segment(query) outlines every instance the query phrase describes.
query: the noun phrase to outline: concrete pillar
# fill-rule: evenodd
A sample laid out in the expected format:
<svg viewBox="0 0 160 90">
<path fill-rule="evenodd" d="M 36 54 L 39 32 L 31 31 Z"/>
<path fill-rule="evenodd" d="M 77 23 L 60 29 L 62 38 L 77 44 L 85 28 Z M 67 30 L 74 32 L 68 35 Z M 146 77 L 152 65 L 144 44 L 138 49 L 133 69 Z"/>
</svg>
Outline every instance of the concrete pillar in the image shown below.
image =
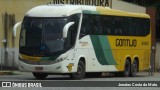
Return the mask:
<svg viewBox="0 0 160 90">
<path fill-rule="evenodd" d="M 146 13 L 150 15 L 151 19 L 150 20 L 151 25 L 150 23 L 151 27 L 151 39 L 152 43 L 151 46 L 152 50 L 152 54 L 153 56 L 151 60 L 151 64 L 155 65 L 153 67 L 153 68 L 155 72 L 155 67 L 156 59 L 155 61 L 156 53 L 156 37 L 155 39 L 156 35 L 155 33 L 156 31 L 156 8 L 154 7 L 147 7 L 146 12 Z"/>
</svg>

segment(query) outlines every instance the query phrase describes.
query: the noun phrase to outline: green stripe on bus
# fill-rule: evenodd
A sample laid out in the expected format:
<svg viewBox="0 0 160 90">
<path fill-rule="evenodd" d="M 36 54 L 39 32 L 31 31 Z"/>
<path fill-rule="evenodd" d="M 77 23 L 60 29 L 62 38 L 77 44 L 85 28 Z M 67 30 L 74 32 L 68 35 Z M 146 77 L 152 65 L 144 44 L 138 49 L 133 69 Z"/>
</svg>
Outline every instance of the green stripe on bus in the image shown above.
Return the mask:
<svg viewBox="0 0 160 90">
<path fill-rule="evenodd" d="M 108 60 L 107 62 L 104 56 L 102 49 L 103 51 L 103 49 L 100 43 L 101 43 L 98 36 L 96 35 L 90 35 L 90 36 L 93 46 L 96 56 L 100 64 L 105 65 L 109 65 Z"/>
<path fill-rule="evenodd" d="M 116 63 L 113 57 L 112 50 L 111 50 L 109 42 L 107 36 L 99 36 L 99 39 L 101 43 L 100 42 L 102 49 L 103 53 L 106 60 L 108 61 L 109 65 L 115 65 Z"/>
<path fill-rule="evenodd" d="M 49 60 L 51 58 L 49 57 L 43 57 L 39 60 Z"/>
<path fill-rule="evenodd" d="M 91 35 L 90 36 L 93 46 L 96 56 L 98 60 L 101 65 L 115 65 L 116 63 L 113 57 L 112 53 L 108 40 L 106 36 Z"/>
</svg>

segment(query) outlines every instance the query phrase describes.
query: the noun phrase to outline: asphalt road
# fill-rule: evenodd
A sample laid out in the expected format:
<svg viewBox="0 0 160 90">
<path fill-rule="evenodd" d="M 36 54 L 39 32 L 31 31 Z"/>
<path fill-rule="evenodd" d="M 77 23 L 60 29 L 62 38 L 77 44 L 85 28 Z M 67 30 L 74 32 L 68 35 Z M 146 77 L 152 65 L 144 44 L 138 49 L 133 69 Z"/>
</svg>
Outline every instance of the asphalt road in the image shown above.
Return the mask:
<svg viewBox="0 0 160 90">
<path fill-rule="evenodd" d="M 28 89 L 35 90 L 136 90 L 134 89 L 139 90 L 160 90 L 160 87 L 96 87 L 95 88 L 96 84 L 98 85 L 98 84 L 102 83 L 103 84 L 101 81 L 111 81 L 111 83 L 113 83 L 119 81 L 124 81 L 122 82 L 129 81 L 159 81 L 160 83 L 160 73 L 155 73 L 154 76 L 149 76 L 147 72 L 144 72 L 138 73 L 137 77 L 118 77 L 107 75 L 102 77 L 94 78 L 86 78 L 82 80 L 71 80 L 68 76 L 60 75 L 50 75 L 44 80 L 37 80 L 33 77 L 31 73 L 24 73 L 16 72 L 17 75 L 0 75 L 0 81 L 18 81 L 22 82 L 27 81 L 35 82 L 33 81 L 40 82 L 48 82 L 50 83 L 57 82 L 61 84 L 62 82 L 62 84 L 68 86 L 66 85 L 70 85 L 69 82 L 72 82 L 74 85 L 74 81 L 76 84 L 77 82 L 86 81 L 87 83 L 94 82 L 94 84 L 95 86 L 87 87 L 81 87 L 81 86 L 79 87 L 75 86 L 77 87 L 72 86 L 74 87 L 50 87 L 34 88 L 30 88 Z M 15 87 L 17 88 L 0 88 L 0 90 L 29 90 L 26 88 L 19 88 Z M 95 82 L 98 82 L 96 83 L 95 85 Z M 100 83 L 99 82 L 100 80 Z"/>
<path fill-rule="evenodd" d="M 139 72 L 136 77 L 118 77 L 111 75 L 106 74 L 105 76 L 104 73 L 102 77 L 98 77 L 90 78 L 90 77 L 82 79 L 83 80 L 75 80 L 78 81 L 160 81 L 160 73 L 154 73 L 154 76 L 149 76 L 148 72 Z M 16 80 L 21 81 L 27 80 L 31 81 L 35 81 L 37 80 L 33 77 L 32 73 L 25 72 L 21 72 L 15 71 L 14 74 L 16 75 L 0 75 L 0 81 L 5 81 L 9 80 L 14 81 Z M 76 81 L 74 80 L 70 79 L 68 75 L 50 75 L 44 80 L 40 80 L 43 81 Z"/>
</svg>

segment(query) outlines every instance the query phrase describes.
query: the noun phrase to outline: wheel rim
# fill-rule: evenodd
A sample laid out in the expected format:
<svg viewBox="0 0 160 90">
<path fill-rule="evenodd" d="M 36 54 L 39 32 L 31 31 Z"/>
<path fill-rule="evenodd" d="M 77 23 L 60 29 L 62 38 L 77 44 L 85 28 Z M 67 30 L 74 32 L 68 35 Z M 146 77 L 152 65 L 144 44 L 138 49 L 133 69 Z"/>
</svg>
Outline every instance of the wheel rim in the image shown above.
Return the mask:
<svg viewBox="0 0 160 90">
<path fill-rule="evenodd" d="M 129 64 L 127 62 L 126 67 L 126 71 L 128 75 L 129 72 Z"/>
<path fill-rule="evenodd" d="M 135 72 L 137 72 L 137 63 L 135 61 L 133 64 L 133 72 L 137 73 Z"/>
</svg>

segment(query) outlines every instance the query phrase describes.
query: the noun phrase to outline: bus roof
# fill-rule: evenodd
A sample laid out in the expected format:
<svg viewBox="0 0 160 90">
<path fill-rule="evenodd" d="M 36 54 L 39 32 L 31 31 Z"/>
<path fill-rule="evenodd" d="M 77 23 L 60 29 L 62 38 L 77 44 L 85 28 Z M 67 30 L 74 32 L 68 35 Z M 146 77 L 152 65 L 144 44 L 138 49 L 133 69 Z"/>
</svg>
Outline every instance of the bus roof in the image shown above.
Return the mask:
<svg viewBox="0 0 160 90">
<path fill-rule="evenodd" d="M 107 8 L 101 7 L 97 7 L 97 11 L 99 11 L 101 15 L 102 14 L 107 15 L 120 16 L 134 17 L 145 18 L 150 18 L 150 16 L 148 14 L 138 13 L 129 12 L 118 10 Z"/>
<path fill-rule="evenodd" d="M 82 12 L 85 13 L 95 14 L 106 15 L 121 16 L 135 17 L 146 18 L 150 18 L 149 15 L 145 14 L 136 13 L 132 13 L 118 10 L 111 9 L 108 7 L 93 6 L 85 5 L 66 5 L 62 4 L 64 5 L 58 4 L 53 4 L 49 5 L 45 5 L 39 6 L 33 8 L 27 12 L 26 16 L 37 17 L 63 17 L 78 13 Z"/>
</svg>

